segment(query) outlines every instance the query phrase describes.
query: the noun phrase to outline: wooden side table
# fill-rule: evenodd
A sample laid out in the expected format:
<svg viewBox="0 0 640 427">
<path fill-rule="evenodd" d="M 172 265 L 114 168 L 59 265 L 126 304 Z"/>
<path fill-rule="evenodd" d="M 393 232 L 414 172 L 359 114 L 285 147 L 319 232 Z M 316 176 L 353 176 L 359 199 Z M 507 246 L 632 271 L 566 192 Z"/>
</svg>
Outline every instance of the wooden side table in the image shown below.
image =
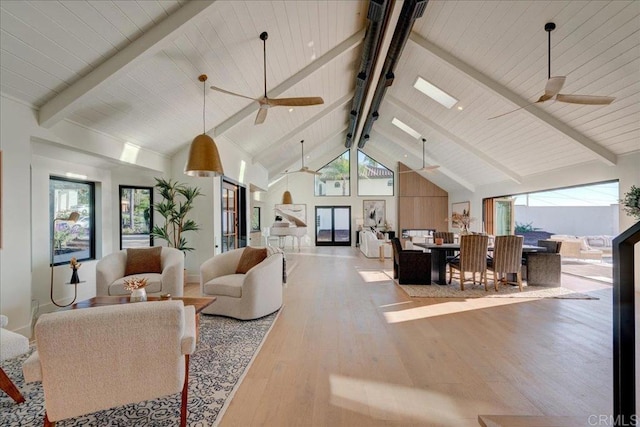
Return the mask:
<svg viewBox="0 0 640 427">
<path fill-rule="evenodd" d="M 384 254 L 385 250 L 385 246 L 390 245 L 391 245 L 391 242 L 389 241 L 384 241 L 379 247 L 379 260 L 384 262 L 385 258 Z"/>
</svg>

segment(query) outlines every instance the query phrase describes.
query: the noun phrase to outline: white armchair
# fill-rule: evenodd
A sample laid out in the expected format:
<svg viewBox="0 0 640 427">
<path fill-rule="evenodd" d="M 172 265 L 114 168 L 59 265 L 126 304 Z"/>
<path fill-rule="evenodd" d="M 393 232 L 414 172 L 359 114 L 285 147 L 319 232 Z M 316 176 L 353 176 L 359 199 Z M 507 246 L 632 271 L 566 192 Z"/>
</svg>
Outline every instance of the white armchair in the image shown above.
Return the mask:
<svg viewBox="0 0 640 427">
<path fill-rule="evenodd" d="M 146 289 L 147 294 L 151 295 L 170 294 L 177 297 L 182 296 L 184 292 L 184 253 L 177 249 L 162 246 L 160 257 L 160 266 L 161 272 L 155 273 L 138 273 L 127 276 L 125 274 L 127 263 L 127 250 L 121 250 L 103 257 L 96 265 L 96 296 L 109 296 L 128 295 L 131 293 L 124 289 L 124 281 L 127 277 L 136 276 L 143 276 L 148 278 Z"/>
<path fill-rule="evenodd" d="M 362 230 L 360 236 L 359 242 L 360 244 L 360 249 L 365 256 L 369 258 L 378 258 L 380 255 L 380 246 L 384 246 L 383 253 L 385 258 L 391 258 L 392 254 L 392 248 L 391 244 L 387 241 L 379 239 L 378 238 L 375 233 L 370 230 Z"/>
<path fill-rule="evenodd" d="M 8 318 L 4 315 L 0 315 L 0 360 L 4 360 L 13 358 L 28 352 L 29 350 L 29 340 L 24 336 L 4 328 L 8 325 Z M 25 400 L 19 390 L 2 369 L 0 367 L 0 388 L 4 391 L 17 403 L 23 403 Z"/>
<path fill-rule="evenodd" d="M 244 320 L 253 319 L 265 316 L 274 312 L 282 306 L 283 298 L 283 254 L 277 252 L 272 254 L 243 274 L 236 272 L 241 257 L 246 248 L 240 248 L 216 255 L 203 263 L 200 268 L 201 278 L 201 293 L 206 296 L 213 296 L 217 297 L 216 301 L 204 309 L 203 313 L 226 316 Z"/>
<path fill-rule="evenodd" d="M 195 310 L 193 306 L 184 306 L 182 301 L 159 301 L 155 302 L 124 304 L 63 311 L 41 315 L 35 327 L 37 350 L 24 363 L 23 370 L 26 382 L 41 381 L 45 396 L 45 426 L 57 421 L 75 417 L 131 403 L 135 403 L 177 393 L 182 391 L 181 426 L 186 426 L 187 385 L 189 364 L 189 355 L 195 351 L 196 339 L 196 327 Z"/>
</svg>

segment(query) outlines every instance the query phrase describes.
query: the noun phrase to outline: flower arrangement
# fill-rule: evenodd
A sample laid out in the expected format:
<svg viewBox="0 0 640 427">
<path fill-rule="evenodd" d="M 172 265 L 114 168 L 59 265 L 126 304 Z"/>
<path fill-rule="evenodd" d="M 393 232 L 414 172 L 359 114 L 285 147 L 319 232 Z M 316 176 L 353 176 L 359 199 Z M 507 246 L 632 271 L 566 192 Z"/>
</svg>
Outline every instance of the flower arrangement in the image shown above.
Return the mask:
<svg viewBox="0 0 640 427">
<path fill-rule="evenodd" d="M 124 289 L 131 291 L 144 288 L 147 284 L 148 280 L 148 278 L 144 277 L 132 277 L 124 280 Z"/>
<path fill-rule="evenodd" d="M 626 214 L 640 221 L 640 189 L 634 185 L 632 185 L 629 191 L 624 194 L 624 198 L 620 200 L 620 202 Z"/>
<path fill-rule="evenodd" d="M 470 225 L 476 219 L 471 217 L 465 209 L 462 213 L 456 212 L 452 214 L 451 218 L 447 218 L 447 221 L 450 221 L 453 227 L 460 228 L 463 230 L 467 231 Z"/>
<path fill-rule="evenodd" d="M 74 257 L 72 257 L 70 261 L 70 268 L 73 270 L 78 270 L 81 266 L 82 264 L 78 262 L 76 258 Z"/>
</svg>

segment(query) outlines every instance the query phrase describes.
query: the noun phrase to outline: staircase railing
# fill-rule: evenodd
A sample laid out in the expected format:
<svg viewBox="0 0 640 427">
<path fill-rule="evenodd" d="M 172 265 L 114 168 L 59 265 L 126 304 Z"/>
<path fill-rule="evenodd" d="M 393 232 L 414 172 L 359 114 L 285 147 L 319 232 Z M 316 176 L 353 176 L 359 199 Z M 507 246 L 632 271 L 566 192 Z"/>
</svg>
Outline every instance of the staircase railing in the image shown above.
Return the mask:
<svg viewBox="0 0 640 427">
<path fill-rule="evenodd" d="M 635 359 L 635 284 L 634 247 L 640 240 L 640 222 L 637 223 L 613 239 L 613 363 L 614 403 L 613 414 L 615 420 L 632 420 L 636 416 Z"/>
</svg>

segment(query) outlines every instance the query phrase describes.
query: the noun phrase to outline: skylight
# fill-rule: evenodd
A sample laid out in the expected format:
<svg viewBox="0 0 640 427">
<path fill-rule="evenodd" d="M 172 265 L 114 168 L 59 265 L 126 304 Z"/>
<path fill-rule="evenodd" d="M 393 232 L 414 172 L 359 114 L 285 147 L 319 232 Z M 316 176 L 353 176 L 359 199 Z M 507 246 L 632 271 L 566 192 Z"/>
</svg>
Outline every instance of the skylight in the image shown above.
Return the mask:
<svg viewBox="0 0 640 427">
<path fill-rule="evenodd" d="M 439 88 L 427 81 L 420 77 L 419 76 L 414 84 L 414 88 L 415 88 L 439 103 L 445 107 L 449 109 L 453 107 L 458 101 L 457 99 L 451 96 Z"/>
<path fill-rule="evenodd" d="M 408 134 L 417 139 L 421 136 L 419 133 L 409 126 L 395 117 L 392 120 L 392 124 L 393 124 Z"/>
</svg>

